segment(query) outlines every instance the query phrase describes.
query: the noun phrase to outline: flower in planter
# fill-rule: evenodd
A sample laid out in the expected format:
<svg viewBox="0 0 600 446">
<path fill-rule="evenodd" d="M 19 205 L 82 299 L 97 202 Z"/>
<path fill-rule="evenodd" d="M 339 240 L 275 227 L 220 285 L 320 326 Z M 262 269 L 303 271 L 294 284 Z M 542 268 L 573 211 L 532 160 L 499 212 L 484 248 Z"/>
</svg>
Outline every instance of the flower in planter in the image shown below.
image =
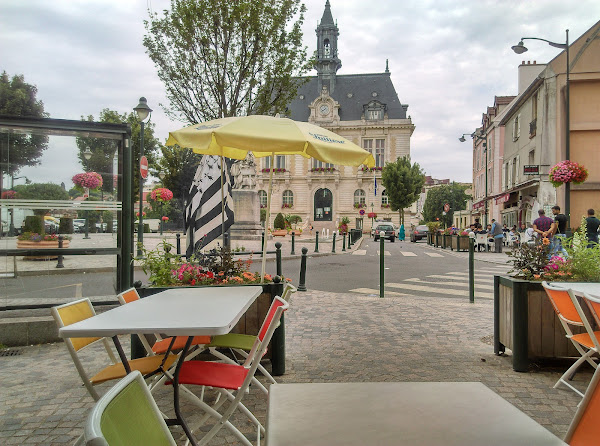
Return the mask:
<svg viewBox="0 0 600 446">
<path fill-rule="evenodd" d="M 146 212 L 142 212 L 142 216 L 145 217 L 146 217 Z M 140 211 L 136 212 L 136 217 L 139 217 L 139 212 Z"/>
<path fill-rule="evenodd" d="M 41 235 L 37 233 L 25 232 L 18 236 L 18 240 L 25 241 L 41 242 L 42 241 L 54 241 L 58 242 L 59 235 L 55 234 L 47 234 Z M 71 240 L 71 236 L 62 236 L 63 240 Z"/>
<path fill-rule="evenodd" d="M 579 184 L 584 182 L 588 176 L 588 171 L 583 165 L 567 160 L 558 163 L 551 168 L 549 174 L 549 179 L 554 187 L 558 187 L 565 183 L 572 183 Z"/>
<path fill-rule="evenodd" d="M 86 172 L 84 173 L 77 174 L 72 177 L 72 181 L 78 189 L 95 189 L 100 188 L 103 184 L 103 180 L 101 175 L 96 172 Z"/>
<path fill-rule="evenodd" d="M 17 192 L 13 190 L 7 190 L 2 192 L 1 197 L 3 199 L 16 199 L 17 197 Z"/>
<path fill-rule="evenodd" d="M 361 209 L 366 207 L 366 204 L 360 203 L 354 203 L 354 208 L 357 209 Z"/>
<path fill-rule="evenodd" d="M 162 221 L 167 222 L 169 221 L 169 217 L 167 216 L 163 216 L 162 219 Z"/>
<path fill-rule="evenodd" d="M 166 188 L 155 188 L 151 193 L 151 198 L 153 201 L 160 202 L 166 202 L 170 201 L 173 197 L 173 192 Z"/>
</svg>

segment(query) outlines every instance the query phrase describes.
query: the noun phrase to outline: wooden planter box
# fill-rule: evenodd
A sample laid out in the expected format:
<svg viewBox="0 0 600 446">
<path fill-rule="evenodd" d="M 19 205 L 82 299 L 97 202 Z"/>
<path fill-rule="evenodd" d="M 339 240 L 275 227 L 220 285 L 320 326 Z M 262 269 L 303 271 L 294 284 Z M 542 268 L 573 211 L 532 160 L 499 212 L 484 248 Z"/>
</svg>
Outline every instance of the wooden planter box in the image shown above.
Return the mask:
<svg viewBox="0 0 600 446">
<path fill-rule="evenodd" d="M 453 235 L 451 241 L 451 248 L 452 250 L 463 251 L 468 251 L 469 249 L 469 237 L 465 236 Z"/>
<path fill-rule="evenodd" d="M 58 241 L 40 241 L 38 242 L 26 240 L 17 240 L 17 249 L 59 249 Z M 57 259 L 56 255 L 52 256 L 24 256 L 24 259 L 31 260 L 52 260 Z M 63 248 L 69 248 L 69 240 L 63 240 Z"/>
<path fill-rule="evenodd" d="M 433 246 L 434 244 L 434 242 L 435 234 L 431 233 L 427 233 L 427 244 Z"/>
<path fill-rule="evenodd" d="M 518 372 L 527 372 L 531 362 L 537 359 L 547 359 L 571 357 L 576 358 L 581 356 L 565 336 L 565 332 L 540 282 L 534 282 L 496 275 L 494 279 L 494 351 L 497 355 L 503 353 L 507 347 L 513 352 L 513 369 Z M 584 328 L 572 327 L 575 334 L 584 332 Z M 586 305 L 581 305 L 587 313 Z"/>
<path fill-rule="evenodd" d="M 442 245 L 441 247 L 444 249 L 449 248 L 451 248 L 452 239 L 452 235 L 450 234 L 443 234 Z"/>
<path fill-rule="evenodd" d="M 434 237 L 434 246 L 437 247 L 442 247 L 443 243 L 443 234 L 437 233 L 436 233 Z"/>
<path fill-rule="evenodd" d="M 236 333 L 247 334 L 256 336 L 267 314 L 274 296 L 283 294 L 283 284 L 267 283 L 263 285 L 263 293 L 258 297 L 241 318 L 231 332 Z M 276 330 L 269 345 L 265 358 L 271 359 L 272 369 L 272 374 L 277 376 L 285 374 L 285 332 L 284 315 L 282 315 L 281 322 L 279 326 Z M 148 287 L 137 289 L 141 298 L 146 297 L 168 289 L 165 287 Z M 256 286 L 254 285 L 237 285 L 240 286 Z M 143 346 L 139 354 L 143 354 Z M 205 288 L 203 287 L 192 287 L 195 288 Z"/>
</svg>

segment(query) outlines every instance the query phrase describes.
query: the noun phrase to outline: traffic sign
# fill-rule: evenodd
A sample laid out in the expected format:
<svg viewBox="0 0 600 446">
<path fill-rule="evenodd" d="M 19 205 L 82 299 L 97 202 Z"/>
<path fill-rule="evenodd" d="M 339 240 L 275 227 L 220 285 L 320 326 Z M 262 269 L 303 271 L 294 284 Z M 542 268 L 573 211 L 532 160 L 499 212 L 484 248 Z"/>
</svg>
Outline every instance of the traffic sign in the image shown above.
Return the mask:
<svg viewBox="0 0 600 446">
<path fill-rule="evenodd" d="M 445 203 L 443 208 L 445 213 L 449 212 L 450 208 L 450 207 L 449 203 Z"/>
<path fill-rule="evenodd" d="M 140 172 L 141 176 L 143 179 L 147 178 L 148 172 L 148 161 L 146 157 L 147 156 L 142 156 L 140 160 Z"/>
<path fill-rule="evenodd" d="M 361 216 L 365 214 L 365 210 L 364 209 L 360 209 L 359 213 Z"/>
</svg>

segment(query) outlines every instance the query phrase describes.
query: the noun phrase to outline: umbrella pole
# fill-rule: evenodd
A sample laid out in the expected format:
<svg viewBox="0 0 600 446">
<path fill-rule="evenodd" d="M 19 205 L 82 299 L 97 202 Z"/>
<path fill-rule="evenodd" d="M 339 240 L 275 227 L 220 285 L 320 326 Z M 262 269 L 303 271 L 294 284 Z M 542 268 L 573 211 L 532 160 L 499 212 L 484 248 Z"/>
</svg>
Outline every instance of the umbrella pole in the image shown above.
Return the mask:
<svg viewBox="0 0 600 446">
<path fill-rule="evenodd" d="M 225 217 L 224 192 L 223 188 L 224 184 L 224 177 L 223 179 L 224 171 L 223 165 L 224 163 L 224 158 L 222 154 L 221 156 L 221 209 L 222 230 L 223 244 L 223 248 L 226 248 L 225 243 L 226 239 L 225 234 L 225 225 L 224 221 Z"/>
<path fill-rule="evenodd" d="M 267 198 L 267 203 L 265 223 L 265 241 L 263 245 L 262 261 L 261 274 L 261 283 L 264 283 L 265 270 L 266 266 L 266 257 L 268 234 L 268 230 L 270 222 L 270 212 L 271 202 L 272 188 L 272 184 L 274 165 L 274 151 L 270 157 L 270 166 L 271 166 L 269 178 L 269 188 Z"/>
</svg>

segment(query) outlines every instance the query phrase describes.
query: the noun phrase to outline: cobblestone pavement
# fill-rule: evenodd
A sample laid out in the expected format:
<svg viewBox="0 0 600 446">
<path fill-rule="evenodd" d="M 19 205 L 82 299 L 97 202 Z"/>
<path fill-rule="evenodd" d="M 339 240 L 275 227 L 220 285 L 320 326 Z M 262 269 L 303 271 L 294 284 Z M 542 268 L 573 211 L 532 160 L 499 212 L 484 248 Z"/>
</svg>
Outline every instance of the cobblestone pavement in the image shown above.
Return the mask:
<svg viewBox="0 0 600 446">
<path fill-rule="evenodd" d="M 446 299 L 407 297 L 378 298 L 316 291 L 295 294 L 290 310 L 286 314 L 286 374 L 279 378 L 280 382 L 449 381 L 480 381 L 560 437 L 564 435 L 580 399 L 571 391 L 552 387 L 566 366 L 534 368 L 528 373 L 512 372 L 511 357 L 496 357 L 490 340 L 493 330 L 493 304 L 489 300 L 472 304 Z M 0 444 L 63 445 L 72 443 L 82 431 L 85 417 L 92 405 L 92 400 L 83 387 L 63 344 L 49 344 L 22 348 L 19 356 L 0 357 Z M 256 389 L 252 389 L 244 401 L 263 423 L 266 418 L 266 397 Z M 158 390 L 155 396 L 164 413 L 172 414 L 172 391 L 168 386 Z M 215 445 L 237 445 L 233 436 L 224 428 L 211 443 Z M 591 370 L 585 370 L 575 375 L 574 384 L 583 390 L 591 377 Z M 253 439 L 252 426 L 244 416 L 236 415 L 234 423 Z M 101 351 L 96 346 L 84 354 L 89 363 L 101 364 L 94 356 Z M 192 422 L 199 415 L 191 404 L 184 404 L 184 413 Z M 183 444 L 180 432 L 175 432 L 179 444 Z M 104 393 L 110 384 L 103 384 L 100 390 Z"/>
</svg>

